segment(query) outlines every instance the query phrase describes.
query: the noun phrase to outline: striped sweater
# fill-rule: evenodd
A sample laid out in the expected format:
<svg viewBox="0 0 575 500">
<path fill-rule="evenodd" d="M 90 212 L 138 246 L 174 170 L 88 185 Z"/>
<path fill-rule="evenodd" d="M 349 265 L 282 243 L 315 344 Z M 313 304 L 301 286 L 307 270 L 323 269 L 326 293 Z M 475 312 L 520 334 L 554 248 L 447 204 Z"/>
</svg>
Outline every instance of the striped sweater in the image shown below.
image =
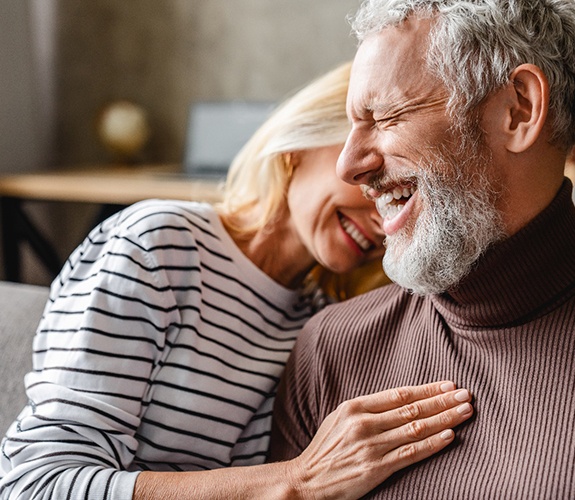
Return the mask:
<svg viewBox="0 0 575 500">
<path fill-rule="evenodd" d="M 108 499 L 130 499 L 138 470 L 199 470 L 264 462 L 268 446 L 272 404 L 278 380 L 299 330 L 311 314 L 311 301 L 302 293 L 288 290 L 273 281 L 245 257 L 231 240 L 211 206 L 189 202 L 146 201 L 130 207 L 97 227 L 70 257 L 54 284 L 34 341 L 34 368 L 25 381 L 29 402 L 2 442 L 0 498 Z"/>
<path fill-rule="evenodd" d="M 517 234 L 488 251 L 467 278 L 448 294 L 425 297 L 410 295 L 395 284 L 327 308 L 309 321 L 298 339 L 278 392 L 271 446 L 272 460 L 295 457 L 309 442 L 322 420 L 344 399 L 393 387 L 449 379 L 473 392 L 476 415 L 456 430 L 456 441 L 443 452 L 396 474 L 365 498 L 422 500 L 437 499 L 575 499 L 575 208 L 571 199 L 571 185 L 567 182 L 550 206 Z"/>
</svg>

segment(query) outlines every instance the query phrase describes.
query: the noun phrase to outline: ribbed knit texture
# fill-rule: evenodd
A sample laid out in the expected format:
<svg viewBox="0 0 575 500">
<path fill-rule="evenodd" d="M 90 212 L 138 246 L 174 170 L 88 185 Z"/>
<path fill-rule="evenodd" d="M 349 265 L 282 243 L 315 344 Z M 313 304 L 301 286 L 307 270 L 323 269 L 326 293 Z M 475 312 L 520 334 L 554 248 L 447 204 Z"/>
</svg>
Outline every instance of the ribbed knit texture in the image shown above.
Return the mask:
<svg viewBox="0 0 575 500">
<path fill-rule="evenodd" d="M 311 319 L 298 340 L 276 402 L 277 426 L 272 434 L 272 459 L 294 457 L 307 445 L 323 419 L 344 399 L 393 387 L 449 379 L 473 392 L 475 416 L 456 430 L 456 441 L 440 454 L 395 474 L 366 498 L 421 499 L 575 499 L 575 209 L 571 200 L 571 184 L 567 181 L 551 205 L 518 234 L 489 250 L 459 287 L 448 294 L 426 297 L 413 296 L 394 285 L 331 307 Z"/>
</svg>

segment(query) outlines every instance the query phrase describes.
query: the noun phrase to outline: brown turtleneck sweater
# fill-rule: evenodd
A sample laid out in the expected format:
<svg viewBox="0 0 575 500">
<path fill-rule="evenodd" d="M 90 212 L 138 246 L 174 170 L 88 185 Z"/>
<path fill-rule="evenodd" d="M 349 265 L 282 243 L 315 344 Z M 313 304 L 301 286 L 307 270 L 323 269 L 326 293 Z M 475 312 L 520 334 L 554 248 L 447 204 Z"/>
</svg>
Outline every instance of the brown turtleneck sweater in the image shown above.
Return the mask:
<svg viewBox="0 0 575 500">
<path fill-rule="evenodd" d="M 324 418 L 342 401 L 360 395 L 394 387 L 450 379 L 474 393 L 475 418 L 456 429 L 456 441 L 440 454 L 395 474 L 366 498 L 419 499 L 575 499 L 575 208 L 571 200 L 571 183 L 566 181 L 552 204 L 520 232 L 488 251 L 468 277 L 448 294 L 422 297 L 411 295 L 394 284 L 328 308 L 310 320 L 297 342 L 277 396 L 271 455 L 272 460 L 290 458 L 300 453 L 308 444 Z"/>
</svg>

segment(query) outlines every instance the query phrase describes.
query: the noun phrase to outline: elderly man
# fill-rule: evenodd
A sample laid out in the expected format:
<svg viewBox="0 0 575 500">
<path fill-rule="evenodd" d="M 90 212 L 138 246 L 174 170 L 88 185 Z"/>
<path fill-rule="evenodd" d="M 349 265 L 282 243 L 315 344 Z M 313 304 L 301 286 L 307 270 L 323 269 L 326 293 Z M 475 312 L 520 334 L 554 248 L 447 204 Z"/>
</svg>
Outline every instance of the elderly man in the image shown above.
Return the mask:
<svg viewBox="0 0 575 500">
<path fill-rule="evenodd" d="M 565 159 L 575 140 L 575 3 L 571 0 L 367 0 L 352 22 L 360 43 L 353 65 L 347 107 L 353 128 L 338 164 L 339 175 L 350 183 L 363 185 L 383 216 L 386 239 L 385 272 L 397 283 L 329 308 L 311 320 L 296 345 L 277 397 L 271 459 L 291 458 L 304 449 L 327 414 L 348 398 L 396 386 L 448 378 L 474 392 L 476 417 L 458 429 L 456 441 L 442 453 L 395 474 L 369 493 L 368 498 L 419 499 L 444 498 L 575 498 L 575 208 L 571 200 L 572 183 L 564 177 Z"/>
</svg>

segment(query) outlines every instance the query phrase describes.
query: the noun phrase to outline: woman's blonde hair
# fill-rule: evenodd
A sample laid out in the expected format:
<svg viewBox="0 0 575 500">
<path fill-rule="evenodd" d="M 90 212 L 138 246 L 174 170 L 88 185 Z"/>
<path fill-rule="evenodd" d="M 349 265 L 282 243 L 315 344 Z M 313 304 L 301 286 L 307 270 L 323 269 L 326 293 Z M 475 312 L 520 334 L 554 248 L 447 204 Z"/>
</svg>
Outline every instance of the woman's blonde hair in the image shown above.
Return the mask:
<svg viewBox="0 0 575 500">
<path fill-rule="evenodd" d="M 301 89 L 281 104 L 255 133 L 236 156 L 230 167 L 224 188 L 223 199 L 217 208 L 228 229 L 245 238 L 267 227 L 284 214 L 285 198 L 290 180 L 290 166 L 286 160 L 286 154 L 340 144 L 344 144 L 350 130 L 345 106 L 351 66 L 351 62 L 346 62 Z M 372 262 L 345 274 L 337 275 L 319 266 L 311 272 L 309 278 L 316 282 L 333 299 L 342 300 L 390 282 L 383 272 L 381 262 Z"/>
<path fill-rule="evenodd" d="M 351 63 L 346 62 L 301 89 L 281 104 L 255 133 L 236 156 L 230 167 L 224 188 L 223 200 L 217 207 L 219 213 L 224 217 L 229 228 L 241 236 L 247 236 L 267 226 L 280 214 L 283 207 L 290 175 L 285 159 L 287 153 L 343 144 L 350 130 L 345 108 Z M 250 214 L 248 223 L 240 216 Z M 242 220 L 242 224 L 235 225 L 233 220 Z"/>
</svg>

